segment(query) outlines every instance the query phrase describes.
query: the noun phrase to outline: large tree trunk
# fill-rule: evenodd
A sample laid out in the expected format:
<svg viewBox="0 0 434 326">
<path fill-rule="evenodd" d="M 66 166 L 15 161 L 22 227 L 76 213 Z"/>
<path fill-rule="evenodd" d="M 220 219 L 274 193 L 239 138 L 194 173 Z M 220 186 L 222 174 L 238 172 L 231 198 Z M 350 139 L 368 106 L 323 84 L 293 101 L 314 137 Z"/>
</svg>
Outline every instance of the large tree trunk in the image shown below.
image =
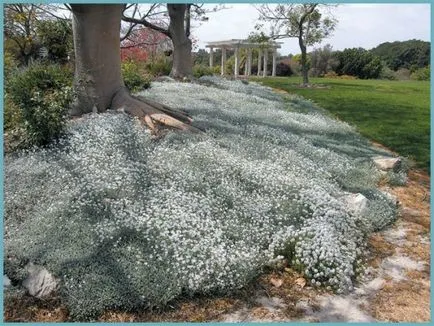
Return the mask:
<svg viewBox="0 0 434 326">
<path fill-rule="evenodd" d="M 197 129 L 189 125 L 191 121 L 190 117 L 183 111 L 173 109 L 155 102 L 142 98 L 132 97 L 124 85 L 121 73 L 120 50 L 120 32 L 121 16 L 125 6 L 121 4 L 72 4 L 75 59 L 75 69 L 74 86 L 77 96 L 76 100 L 71 109 L 71 115 L 79 115 L 92 112 L 103 112 L 109 109 L 122 111 L 141 118 L 152 130 L 158 131 L 158 124 L 166 125 L 177 129 L 197 131 Z"/>
<path fill-rule="evenodd" d="M 120 54 L 120 32 L 121 15 L 124 9 L 124 4 L 112 5 L 72 4 L 73 16 L 73 26 L 75 61 L 75 70 L 74 85 L 77 96 L 77 100 L 73 108 L 72 114 L 77 115 L 94 111 L 103 112 L 111 107 L 112 101 L 115 94 L 125 86 L 121 75 Z"/>
<path fill-rule="evenodd" d="M 186 32 L 185 20 L 185 16 L 188 5 L 186 4 L 168 4 L 167 6 L 170 19 L 169 31 L 173 44 L 174 49 L 173 52 L 173 63 L 171 73 L 170 75 L 175 78 L 191 77 L 192 73 L 192 43 Z"/>
</svg>

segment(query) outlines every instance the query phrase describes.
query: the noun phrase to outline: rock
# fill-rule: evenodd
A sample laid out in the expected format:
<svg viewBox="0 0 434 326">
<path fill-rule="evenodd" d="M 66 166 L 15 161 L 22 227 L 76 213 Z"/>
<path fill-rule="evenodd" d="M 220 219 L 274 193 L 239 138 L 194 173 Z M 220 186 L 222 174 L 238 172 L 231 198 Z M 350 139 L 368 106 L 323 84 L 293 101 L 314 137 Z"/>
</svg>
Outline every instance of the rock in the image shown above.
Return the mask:
<svg viewBox="0 0 434 326">
<path fill-rule="evenodd" d="M 49 295 L 57 289 L 59 281 L 42 266 L 36 265 L 30 262 L 25 267 L 28 273 L 27 278 L 23 281 L 22 285 L 27 289 L 30 295 L 40 298 L 45 297 Z"/>
<path fill-rule="evenodd" d="M 270 283 L 274 286 L 278 288 L 282 286 L 283 282 L 283 280 L 275 278 L 271 278 L 270 281 Z"/>
<path fill-rule="evenodd" d="M 355 193 L 357 194 L 349 194 L 345 196 L 344 195 L 344 200 L 349 210 L 355 214 L 356 215 L 361 215 L 367 206 L 368 200 L 365 196 L 359 193 Z"/>
<path fill-rule="evenodd" d="M 4 275 L 3 281 L 4 285 L 4 289 L 10 287 L 12 285 L 10 280 L 7 275 Z"/>
<path fill-rule="evenodd" d="M 306 280 L 304 278 L 300 277 L 301 278 L 297 278 L 294 283 L 296 284 L 302 288 L 304 288 L 304 287 L 306 284 Z"/>
<path fill-rule="evenodd" d="M 401 158 L 385 157 L 374 157 L 373 160 L 374 163 L 379 170 L 386 171 L 394 169 L 398 167 L 401 162 Z"/>
</svg>

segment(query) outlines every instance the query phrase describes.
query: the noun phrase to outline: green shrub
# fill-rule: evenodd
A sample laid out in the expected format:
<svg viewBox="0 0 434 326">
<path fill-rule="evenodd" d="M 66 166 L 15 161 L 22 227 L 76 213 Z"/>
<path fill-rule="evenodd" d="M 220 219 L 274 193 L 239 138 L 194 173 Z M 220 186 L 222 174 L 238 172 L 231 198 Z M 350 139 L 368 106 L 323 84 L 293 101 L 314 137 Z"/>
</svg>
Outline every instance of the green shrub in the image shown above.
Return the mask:
<svg viewBox="0 0 434 326">
<path fill-rule="evenodd" d="M 131 60 L 129 61 L 123 62 L 121 67 L 122 69 L 122 73 L 125 85 L 131 92 L 136 92 L 150 87 L 151 80 L 150 76 L 145 73 L 143 69 L 139 66 L 137 62 Z"/>
<path fill-rule="evenodd" d="M 168 59 L 164 56 L 159 56 L 146 64 L 146 69 L 148 73 L 152 76 L 166 76 L 170 74 L 171 70 L 171 63 L 169 59 Z"/>
<path fill-rule="evenodd" d="M 429 81 L 430 79 L 430 66 L 427 66 L 427 67 L 416 69 L 411 75 L 411 79 L 416 80 L 425 81 Z"/>
<path fill-rule="evenodd" d="M 12 101 L 10 95 L 7 93 L 5 93 L 4 98 L 4 126 L 3 124 L 4 131 L 17 129 L 21 126 L 23 121 L 21 111 L 19 107 Z"/>
<path fill-rule="evenodd" d="M 391 80 L 397 80 L 397 78 L 396 74 L 393 70 L 386 66 L 383 66 L 383 68 L 381 72 L 379 77 L 380 79 Z"/>
<path fill-rule="evenodd" d="M 12 53 L 8 51 L 5 51 L 4 54 L 4 76 L 7 77 L 14 72 L 17 68 L 19 64 L 19 62 L 17 61 Z"/>
<path fill-rule="evenodd" d="M 68 60 L 68 56 L 73 49 L 73 43 L 72 22 L 69 20 L 41 20 L 36 23 L 37 35 L 41 46 L 47 49 L 48 53 L 47 60 L 58 63 L 66 63 Z"/>
<path fill-rule="evenodd" d="M 206 75 L 211 75 L 215 74 L 215 70 L 214 67 L 211 67 L 203 65 L 197 65 L 193 66 L 193 73 L 194 77 L 199 78 Z"/>
<path fill-rule="evenodd" d="M 68 107 L 72 100 L 72 72 L 66 68 L 58 65 L 48 65 L 34 64 L 18 72 L 12 76 L 6 86 L 6 90 L 9 95 L 11 100 L 20 110 L 27 136 L 27 141 L 28 145 L 46 145 L 54 138 L 60 136 L 63 130 L 67 115 Z"/>
</svg>

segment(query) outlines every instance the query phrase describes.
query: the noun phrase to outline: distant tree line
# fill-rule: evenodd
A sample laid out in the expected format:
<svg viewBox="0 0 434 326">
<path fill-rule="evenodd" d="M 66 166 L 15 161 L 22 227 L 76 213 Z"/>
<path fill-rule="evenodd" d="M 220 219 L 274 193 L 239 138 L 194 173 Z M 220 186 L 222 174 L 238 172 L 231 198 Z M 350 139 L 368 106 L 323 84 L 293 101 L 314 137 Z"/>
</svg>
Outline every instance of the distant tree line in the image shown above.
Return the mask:
<svg viewBox="0 0 434 326">
<path fill-rule="evenodd" d="M 307 65 L 309 69 L 309 75 L 313 77 L 334 76 L 351 76 L 361 79 L 408 79 L 412 78 L 416 79 L 425 80 L 429 80 L 430 58 L 430 43 L 418 40 L 401 41 L 383 43 L 372 49 L 368 50 L 361 48 L 348 48 L 341 51 L 334 51 L 331 45 L 328 44 L 323 47 L 315 49 L 308 54 L 307 59 Z M 277 76 L 282 76 L 301 75 L 301 54 L 293 55 L 292 54 L 285 56 L 279 56 L 276 71 Z M 209 54 L 205 49 L 201 49 L 193 53 L 194 64 L 207 66 L 209 63 Z M 217 50 L 214 53 L 214 65 L 220 65 L 221 55 L 221 51 Z M 257 62 L 254 60 L 251 72 L 256 73 L 257 69 Z M 231 57 L 234 52 L 228 52 L 228 65 L 231 65 Z M 240 68 L 242 72 L 243 65 L 243 60 L 240 60 Z"/>
</svg>

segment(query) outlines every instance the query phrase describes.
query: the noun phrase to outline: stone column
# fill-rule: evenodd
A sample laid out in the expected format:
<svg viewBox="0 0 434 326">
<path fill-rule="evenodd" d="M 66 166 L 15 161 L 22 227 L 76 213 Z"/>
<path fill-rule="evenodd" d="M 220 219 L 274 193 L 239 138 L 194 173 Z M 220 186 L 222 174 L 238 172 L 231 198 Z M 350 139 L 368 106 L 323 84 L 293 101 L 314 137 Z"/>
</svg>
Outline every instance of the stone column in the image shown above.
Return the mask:
<svg viewBox="0 0 434 326">
<path fill-rule="evenodd" d="M 268 49 L 265 49 L 264 51 L 263 70 L 263 77 L 266 77 L 268 72 L 267 71 L 268 54 Z"/>
<path fill-rule="evenodd" d="M 235 57 L 234 70 L 234 74 L 235 78 L 237 78 L 239 74 L 239 48 L 237 47 L 235 47 Z"/>
<path fill-rule="evenodd" d="M 249 48 L 248 49 L 247 64 L 246 75 L 249 76 L 251 75 L 252 57 L 252 50 L 253 49 Z"/>
<path fill-rule="evenodd" d="M 226 48 L 222 47 L 222 51 L 221 64 L 221 75 L 223 76 L 225 74 L 225 70 L 226 54 Z"/>
<path fill-rule="evenodd" d="M 258 54 L 258 67 L 257 76 L 260 76 L 261 74 L 262 57 L 262 51 L 261 49 L 257 50 L 259 51 Z"/>
<path fill-rule="evenodd" d="M 276 75 L 276 60 L 277 52 L 276 48 L 273 49 L 272 60 L 272 76 L 275 77 Z"/>
<path fill-rule="evenodd" d="M 209 64 L 212 69 L 213 65 L 213 47 L 210 47 L 209 63 Z"/>
</svg>

